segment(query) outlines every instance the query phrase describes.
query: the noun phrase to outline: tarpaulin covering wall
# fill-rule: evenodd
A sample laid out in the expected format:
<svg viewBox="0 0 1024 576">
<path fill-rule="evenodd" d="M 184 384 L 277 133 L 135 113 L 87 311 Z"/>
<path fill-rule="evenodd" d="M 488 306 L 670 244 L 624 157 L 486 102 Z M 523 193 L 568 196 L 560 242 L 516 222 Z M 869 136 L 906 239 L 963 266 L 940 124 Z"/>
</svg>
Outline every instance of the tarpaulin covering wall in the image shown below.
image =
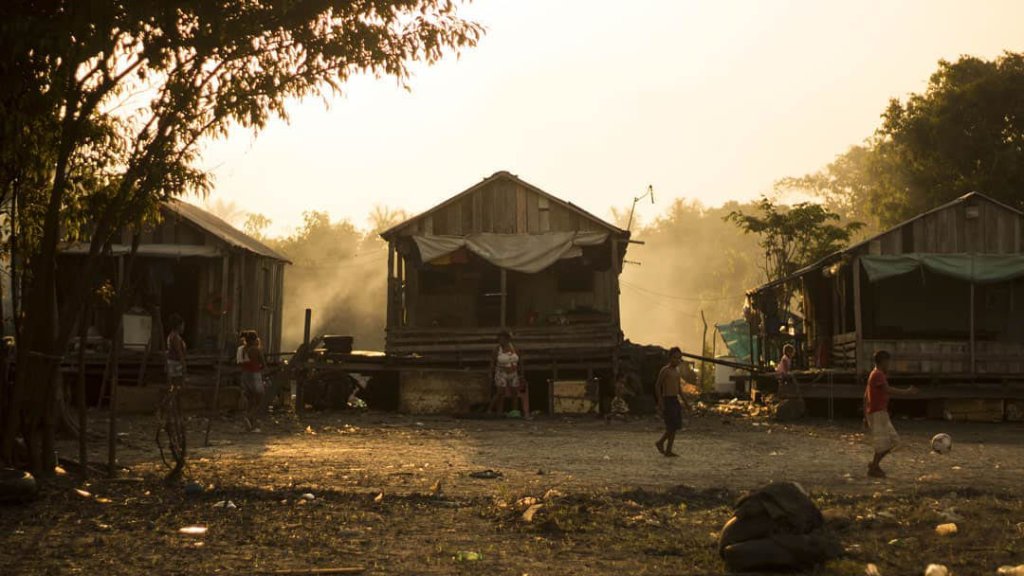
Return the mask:
<svg viewBox="0 0 1024 576">
<path fill-rule="evenodd" d="M 934 273 L 976 283 L 988 283 L 1004 281 L 1024 276 L 1024 255 L 956 254 L 906 254 L 902 255 L 875 255 L 861 256 L 860 261 L 870 281 L 874 282 L 924 269 Z"/>
<path fill-rule="evenodd" d="M 756 349 L 757 347 L 756 338 L 754 343 L 755 351 L 754 356 L 751 356 L 751 337 L 749 323 L 745 319 L 740 319 L 726 324 L 716 324 L 716 327 L 721 335 L 724 342 L 729 351 L 729 355 L 742 361 L 753 362 L 751 358 L 756 357 Z"/>
<path fill-rule="evenodd" d="M 526 273 L 534 273 L 542 271 L 561 259 L 580 256 L 582 246 L 595 246 L 603 244 L 609 236 L 608 232 L 578 231 L 574 232 L 551 232 L 540 234 L 505 234 L 483 233 L 466 236 L 413 236 L 424 262 L 429 262 L 450 254 L 463 247 L 492 264 L 505 269 Z"/>
</svg>

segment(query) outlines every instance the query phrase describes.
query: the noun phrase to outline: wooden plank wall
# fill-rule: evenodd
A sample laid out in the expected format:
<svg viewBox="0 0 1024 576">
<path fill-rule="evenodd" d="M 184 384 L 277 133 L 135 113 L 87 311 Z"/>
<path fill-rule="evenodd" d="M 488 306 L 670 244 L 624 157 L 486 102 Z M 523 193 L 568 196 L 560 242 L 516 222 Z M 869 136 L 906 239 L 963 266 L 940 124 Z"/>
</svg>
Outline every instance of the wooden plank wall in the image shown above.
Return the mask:
<svg viewBox="0 0 1024 576">
<path fill-rule="evenodd" d="M 403 235 L 425 234 L 444 235 L 466 235 L 476 233 L 533 234 L 554 231 L 595 231 L 603 229 L 600 224 L 511 180 L 496 180 L 487 186 L 457 200 L 413 222 L 399 233 Z"/>
<path fill-rule="evenodd" d="M 888 340 L 866 340 L 861 343 L 863 358 L 870 358 L 876 350 L 888 350 L 892 355 L 891 372 L 898 374 L 937 374 L 941 375 L 966 374 L 970 372 L 970 347 L 968 342 L 964 341 Z M 983 375 L 1017 375 L 1024 372 L 1024 344 L 1004 342 L 991 342 L 979 341 L 976 345 L 976 361 L 977 373 Z"/>
<path fill-rule="evenodd" d="M 908 224 L 880 236 L 868 244 L 869 254 L 894 255 L 909 253 L 944 253 L 1013 254 L 1022 252 L 1022 241 L 1021 218 L 1018 214 L 989 201 L 979 198 L 973 201 L 978 213 L 976 217 L 968 218 L 967 204 L 957 204 L 924 216 Z"/>
<path fill-rule="evenodd" d="M 196 246 L 210 245 L 220 241 L 212 237 L 208 239 L 206 234 L 190 223 L 173 214 L 165 214 L 162 221 L 153 226 L 146 226 L 140 234 L 140 244 L 170 244 Z M 126 227 L 120 233 L 120 244 L 131 245 L 132 230 Z"/>
</svg>

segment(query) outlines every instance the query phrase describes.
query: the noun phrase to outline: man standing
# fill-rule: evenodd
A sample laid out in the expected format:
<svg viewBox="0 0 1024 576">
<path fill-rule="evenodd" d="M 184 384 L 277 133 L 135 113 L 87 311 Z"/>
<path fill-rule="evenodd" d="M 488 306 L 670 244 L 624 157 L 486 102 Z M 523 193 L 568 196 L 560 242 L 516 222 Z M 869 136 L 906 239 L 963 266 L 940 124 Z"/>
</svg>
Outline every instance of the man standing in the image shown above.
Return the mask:
<svg viewBox="0 0 1024 576">
<path fill-rule="evenodd" d="M 676 433 L 682 426 L 682 403 L 685 403 L 685 399 L 681 399 L 681 377 L 679 369 L 682 359 L 681 349 L 674 347 L 669 352 L 669 363 L 660 370 L 655 389 L 659 412 L 663 418 L 665 426 L 665 431 L 661 438 L 655 444 L 658 451 L 667 457 L 678 457 L 673 448 Z"/>
<path fill-rule="evenodd" d="M 887 351 L 879 350 L 873 356 L 874 368 L 869 376 L 864 397 L 865 420 L 870 431 L 874 453 L 873 459 L 868 466 L 868 477 L 883 478 L 887 476 L 880 466 L 880 461 L 895 448 L 899 441 L 899 437 L 891 421 L 888 409 L 890 394 L 912 394 L 917 391 L 912 387 L 903 389 L 889 387 L 887 376 L 891 356 Z"/>
</svg>

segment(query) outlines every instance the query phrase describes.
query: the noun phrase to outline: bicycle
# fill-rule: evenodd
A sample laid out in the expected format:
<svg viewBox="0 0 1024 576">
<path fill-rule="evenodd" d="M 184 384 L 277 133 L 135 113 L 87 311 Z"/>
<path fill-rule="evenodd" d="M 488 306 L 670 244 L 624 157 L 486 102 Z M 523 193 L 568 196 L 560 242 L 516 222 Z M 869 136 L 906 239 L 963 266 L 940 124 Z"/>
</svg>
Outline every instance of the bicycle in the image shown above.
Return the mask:
<svg viewBox="0 0 1024 576">
<path fill-rule="evenodd" d="M 171 470 L 165 479 L 169 482 L 180 478 L 186 466 L 187 446 L 187 437 L 185 423 L 182 414 L 179 393 L 181 386 L 172 384 L 168 391 L 161 400 L 157 412 L 158 427 L 155 438 L 163 463 Z M 164 436 L 166 436 L 167 452 L 164 447 Z M 168 461 L 168 452 L 173 462 Z"/>
</svg>

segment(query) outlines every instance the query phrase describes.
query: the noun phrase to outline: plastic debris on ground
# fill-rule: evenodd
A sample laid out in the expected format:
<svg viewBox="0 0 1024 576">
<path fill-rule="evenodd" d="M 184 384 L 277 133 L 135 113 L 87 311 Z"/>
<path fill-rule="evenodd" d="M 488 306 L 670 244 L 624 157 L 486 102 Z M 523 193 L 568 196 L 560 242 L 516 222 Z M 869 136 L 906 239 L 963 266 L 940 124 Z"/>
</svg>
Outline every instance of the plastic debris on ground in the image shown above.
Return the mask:
<svg viewBox="0 0 1024 576">
<path fill-rule="evenodd" d="M 543 510 L 544 505 L 539 503 L 529 506 L 523 514 L 522 518 L 525 522 L 529 523 L 533 522 L 535 516 L 542 508 Z"/>
<path fill-rule="evenodd" d="M 868 563 L 866 567 L 865 572 L 865 576 L 881 576 L 881 573 L 876 565 L 872 563 Z"/>
<path fill-rule="evenodd" d="M 1024 576 L 1024 564 L 1016 566 L 1003 566 L 998 568 L 997 573 L 1000 576 Z"/>
<path fill-rule="evenodd" d="M 460 562 L 471 561 L 479 561 L 483 559 L 483 555 L 481 553 L 472 551 L 458 551 L 455 556 L 455 560 Z"/>
<path fill-rule="evenodd" d="M 947 567 L 943 565 L 939 564 L 930 564 L 925 568 L 924 576 L 950 576 L 951 573 Z"/>
<path fill-rule="evenodd" d="M 936 534 L 940 536 L 952 536 L 958 534 L 958 526 L 954 523 L 939 524 L 935 529 Z"/>
<path fill-rule="evenodd" d="M 205 535 L 208 529 L 204 526 L 187 526 L 179 529 L 179 533 L 187 535 Z"/>
</svg>

